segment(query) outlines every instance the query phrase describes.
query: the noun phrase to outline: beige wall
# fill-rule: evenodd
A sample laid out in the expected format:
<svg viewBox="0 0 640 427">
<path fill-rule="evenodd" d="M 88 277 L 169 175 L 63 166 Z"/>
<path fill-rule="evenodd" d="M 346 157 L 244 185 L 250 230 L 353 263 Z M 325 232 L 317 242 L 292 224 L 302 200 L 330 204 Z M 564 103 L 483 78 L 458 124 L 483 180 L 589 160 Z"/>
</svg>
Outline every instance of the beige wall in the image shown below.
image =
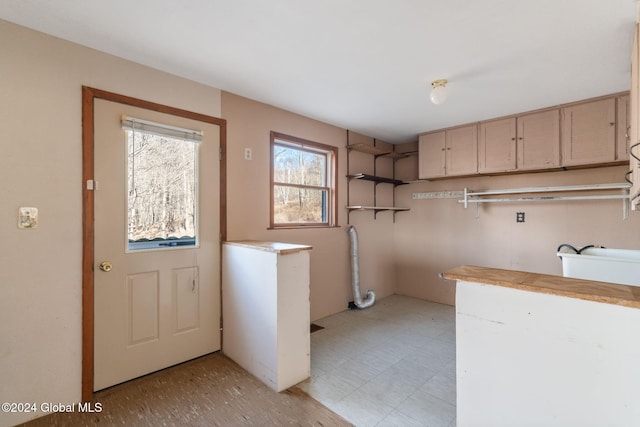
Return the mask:
<svg viewBox="0 0 640 427">
<path fill-rule="evenodd" d="M 394 235 L 397 293 L 450 304 L 454 303 L 455 283 L 439 279 L 438 274 L 458 265 L 468 264 L 551 274 L 562 275 L 562 264 L 555 252 L 560 243 L 568 243 L 578 247 L 590 244 L 598 244 L 613 248 L 640 249 L 640 212 L 631 212 L 628 220 L 623 220 L 622 202 L 618 200 L 603 201 L 538 202 L 485 204 L 480 208 L 477 220 L 474 205 L 466 209 L 454 199 L 412 200 L 412 193 L 470 189 L 479 190 L 545 186 L 614 183 L 624 182 L 625 166 L 504 176 L 453 179 L 420 183 L 398 187 L 398 204 L 410 207 L 411 211 L 398 215 Z M 411 174 L 416 166 L 417 158 L 403 160 L 406 172 Z M 525 212 L 525 223 L 516 223 L 516 212 Z"/>
<path fill-rule="evenodd" d="M 0 293 L 0 402 L 78 402 L 81 395 L 81 305 L 82 215 L 81 86 L 85 85 L 220 117 L 220 91 L 10 24 L 0 20 L 0 146 Z M 33 230 L 18 230 L 17 211 L 20 206 L 33 206 L 39 208 L 40 226 Z M 10 425 L 43 413 L 17 415 L 0 413 L 0 425 Z"/>
<path fill-rule="evenodd" d="M 346 173 L 347 157 L 346 149 L 347 135 L 345 130 L 226 92 L 222 93 L 222 117 L 228 121 L 227 186 L 228 240 L 255 240 L 278 241 L 312 245 L 311 262 L 311 319 L 315 320 L 347 309 L 347 302 L 352 300 L 347 219 L 345 207 L 347 203 Z M 339 148 L 338 161 L 338 228 L 269 230 L 270 131 L 275 131 Z M 361 245 L 367 248 L 362 255 L 361 262 L 362 275 L 361 280 L 363 289 L 372 289 L 382 296 L 392 295 L 395 287 L 391 251 L 393 226 L 388 217 L 377 221 L 373 221 L 373 214 L 353 213 L 352 218 L 360 235 Z M 352 194 L 363 192 L 362 200 L 373 194 L 371 182 L 363 187 L 352 187 Z M 349 138 L 368 143 L 374 141 L 361 135 L 353 134 Z M 252 160 L 244 160 L 244 148 L 252 149 Z"/>
</svg>

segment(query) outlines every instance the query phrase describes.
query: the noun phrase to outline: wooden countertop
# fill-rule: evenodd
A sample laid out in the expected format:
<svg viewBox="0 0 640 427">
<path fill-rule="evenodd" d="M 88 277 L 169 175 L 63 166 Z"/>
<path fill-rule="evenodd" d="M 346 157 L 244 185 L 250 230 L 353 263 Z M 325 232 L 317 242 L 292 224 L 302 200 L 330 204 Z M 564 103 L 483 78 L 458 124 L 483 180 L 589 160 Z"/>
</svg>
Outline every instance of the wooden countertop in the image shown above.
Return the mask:
<svg viewBox="0 0 640 427">
<path fill-rule="evenodd" d="M 444 273 L 444 279 L 481 283 L 556 295 L 618 305 L 630 307 L 640 308 L 640 287 L 577 279 L 557 276 L 509 270 L 472 266 L 459 266 Z"/>
<path fill-rule="evenodd" d="M 241 241 L 227 241 L 223 244 L 227 244 L 248 247 L 254 249 L 285 255 L 312 249 L 313 246 L 296 244 L 276 242 L 257 241 L 247 240 Z"/>
</svg>

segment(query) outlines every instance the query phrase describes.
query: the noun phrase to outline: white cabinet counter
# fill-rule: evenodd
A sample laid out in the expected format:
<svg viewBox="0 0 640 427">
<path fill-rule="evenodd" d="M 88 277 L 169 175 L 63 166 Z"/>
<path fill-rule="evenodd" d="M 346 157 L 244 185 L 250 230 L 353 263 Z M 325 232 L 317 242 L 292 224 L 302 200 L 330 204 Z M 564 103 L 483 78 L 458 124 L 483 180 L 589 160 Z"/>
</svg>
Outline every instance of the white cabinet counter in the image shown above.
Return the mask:
<svg viewBox="0 0 640 427">
<path fill-rule="evenodd" d="M 635 287 L 531 273 L 478 267 L 462 266 L 446 272 L 444 278 L 457 280 L 456 295 L 457 426 L 461 427 L 474 426 L 637 426 L 640 419 L 640 313 L 640 287 Z"/>
<path fill-rule="evenodd" d="M 309 267 L 311 246 L 274 242 L 236 241 L 223 243 L 222 255 L 223 353 L 276 391 L 282 391 L 310 377 L 310 272 Z"/>
</svg>

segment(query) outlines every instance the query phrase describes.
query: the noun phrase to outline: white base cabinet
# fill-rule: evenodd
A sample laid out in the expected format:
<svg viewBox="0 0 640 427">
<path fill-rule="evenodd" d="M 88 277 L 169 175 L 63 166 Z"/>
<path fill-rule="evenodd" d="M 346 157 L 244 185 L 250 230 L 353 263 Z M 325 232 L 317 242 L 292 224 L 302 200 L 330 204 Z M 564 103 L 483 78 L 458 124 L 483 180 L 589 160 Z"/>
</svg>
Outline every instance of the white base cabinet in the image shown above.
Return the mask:
<svg viewBox="0 0 640 427">
<path fill-rule="evenodd" d="M 462 427 L 488 426 L 497 427 L 528 426 L 636 426 L 640 419 L 640 339 L 640 309 L 618 305 L 480 283 L 458 281 L 456 292 L 457 413 L 457 426 Z M 594 287 L 594 282 L 585 281 L 585 294 Z"/>
<path fill-rule="evenodd" d="M 310 284 L 310 246 L 268 242 L 243 241 L 239 242 L 224 242 L 222 251 L 223 353 L 274 390 L 282 391 L 310 377 L 310 306 L 309 302 Z"/>
</svg>

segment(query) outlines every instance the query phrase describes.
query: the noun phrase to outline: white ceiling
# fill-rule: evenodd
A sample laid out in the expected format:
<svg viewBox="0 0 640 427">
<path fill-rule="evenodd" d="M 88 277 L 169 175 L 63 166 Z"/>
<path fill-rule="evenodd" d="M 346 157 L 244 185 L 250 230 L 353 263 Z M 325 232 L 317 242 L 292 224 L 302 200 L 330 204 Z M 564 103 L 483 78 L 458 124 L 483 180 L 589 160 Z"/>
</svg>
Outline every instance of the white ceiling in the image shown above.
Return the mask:
<svg viewBox="0 0 640 427">
<path fill-rule="evenodd" d="M 421 132 L 627 90 L 630 85 L 630 55 L 638 0 L 212 0 L 0 0 L 0 18 L 15 23 L 256 100 L 393 143 L 412 141 Z M 449 100 L 437 107 L 429 102 L 430 81 L 448 78 Z"/>
</svg>

